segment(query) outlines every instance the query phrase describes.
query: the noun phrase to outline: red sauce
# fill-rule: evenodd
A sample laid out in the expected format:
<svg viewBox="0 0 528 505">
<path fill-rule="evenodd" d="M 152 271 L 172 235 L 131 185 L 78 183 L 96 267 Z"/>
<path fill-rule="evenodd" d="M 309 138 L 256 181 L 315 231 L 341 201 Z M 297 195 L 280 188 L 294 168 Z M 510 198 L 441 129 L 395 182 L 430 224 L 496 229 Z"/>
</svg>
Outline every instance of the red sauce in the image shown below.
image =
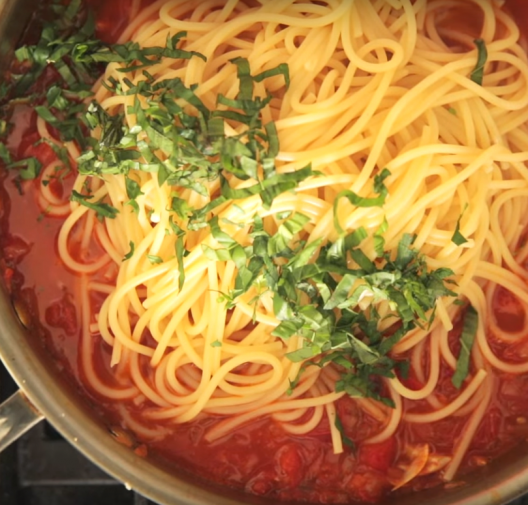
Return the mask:
<svg viewBox="0 0 528 505">
<path fill-rule="evenodd" d="M 524 0 L 506 0 L 506 5 L 513 15 L 515 20 L 523 34 L 528 34 L 528 3 Z"/>
<path fill-rule="evenodd" d="M 41 323 L 39 327 L 45 343 L 64 368 L 84 390 L 85 396 L 101 407 L 119 439 L 142 455 L 155 455 L 215 482 L 283 500 L 298 500 L 325 503 L 348 503 L 351 499 L 369 502 L 377 501 L 392 488 L 387 474 L 409 444 L 428 443 L 435 452 L 450 455 L 468 417 L 450 417 L 434 423 L 412 424 L 402 422 L 396 434 L 382 443 L 369 445 L 361 443 L 380 428 L 377 422 L 362 411 L 354 400 L 346 397 L 337 402 L 337 410 L 346 436 L 355 443 L 357 449 L 346 448 L 343 454 L 333 455 L 327 419 L 323 419 L 317 428 L 306 436 L 292 436 L 268 419 L 261 419 L 240 428 L 234 433 L 212 444 L 203 441 L 204 431 L 217 420 L 205 417 L 181 426 L 167 425 L 171 436 L 146 445 L 114 427 L 121 422 L 114 405 L 84 388 L 79 365 L 79 319 L 74 301 L 76 289 L 75 277 L 62 263 L 56 253 L 56 240 L 64 219 L 44 216 L 37 202 L 39 180 L 25 182 L 18 188 L 13 175 L 3 173 L 0 189 L 0 247 L 3 252 L 2 267 L 4 280 L 16 296 L 21 296 Z M 528 377 L 501 374 L 498 381 L 498 389 L 461 466 L 462 474 L 490 460 L 528 435 L 528 424 L 518 423 L 519 418 L 528 418 Z M 46 145 L 32 146 L 37 138 L 34 113 L 21 107 L 15 114 L 16 123 L 10 138 L 10 150 L 18 157 L 35 156 L 45 163 L 53 159 L 54 152 Z M 124 15 L 131 0 L 89 0 L 98 10 L 98 30 L 105 40 L 114 41 L 128 21 Z M 506 332 L 521 327 L 523 313 L 512 294 L 499 289 L 495 301 L 497 322 Z M 452 370 L 442 361 L 437 395 L 447 401 L 459 394 L 451 382 Z M 99 342 L 94 350 L 98 357 L 98 367 L 109 375 L 109 349 Z M 440 478 L 434 474 L 414 479 L 408 488 L 418 490 L 440 483 Z M 528 21 L 528 3 L 513 0 L 507 3 L 519 20 Z M 405 402 L 404 409 L 419 412 L 431 410 L 426 401 Z M 515 360 L 515 354 L 495 342 L 493 350 L 505 359 Z M 450 336 L 451 349 L 458 354 L 460 325 L 457 325 Z M 71 179 L 54 183 L 56 195 L 68 191 Z M 413 390 L 423 386 L 412 373 L 404 382 Z M 528 335 L 517 345 L 528 349 Z M 134 418 L 134 405 L 126 405 Z M 93 304 L 100 305 L 103 299 L 92 299 Z M 429 364 L 424 363 L 426 374 Z"/>
</svg>

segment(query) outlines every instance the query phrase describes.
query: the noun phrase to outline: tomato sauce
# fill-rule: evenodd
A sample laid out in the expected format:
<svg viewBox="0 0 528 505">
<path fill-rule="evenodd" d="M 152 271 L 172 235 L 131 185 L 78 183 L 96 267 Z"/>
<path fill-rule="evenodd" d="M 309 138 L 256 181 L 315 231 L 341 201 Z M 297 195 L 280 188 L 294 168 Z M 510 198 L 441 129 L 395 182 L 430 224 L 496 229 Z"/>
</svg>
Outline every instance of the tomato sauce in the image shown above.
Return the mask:
<svg viewBox="0 0 528 505">
<path fill-rule="evenodd" d="M 0 195 L 0 270 L 13 297 L 22 299 L 44 343 L 66 373 L 82 388 L 87 399 L 103 411 L 111 431 L 119 440 L 135 449 L 137 453 L 160 458 L 214 482 L 279 500 L 308 501 L 320 503 L 347 503 L 351 500 L 375 502 L 392 489 L 390 475 L 394 464 L 411 444 L 428 443 L 437 454 L 450 455 L 468 416 L 452 416 L 437 422 L 422 424 L 401 423 L 395 435 L 381 443 L 368 445 L 363 442 L 383 427 L 359 408 L 355 400 L 344 397 L 336 403 L 345 436 L 354 444 L 338 455 L 333 453 L 327 419 L 323 417 L 318 427 L 305 436 L 290 435 L 270 419 L 260 419 L 213 443 L 205 443 L 204 434 L 218 419 L 203 416 L 185 425 L 165 424 L 167 437 L 147 443 L 127 430 L 115 405 L 85 388 L 79 365 L 79 314 L 75 304 L 76 278 L 59 259 L 57 252 L 57 237 L 64 219 L 45 215 L 37 202 L 40 180 L 19 182 L 14 174 L 3 170 L 1 174 Z M 469 471 L 483 465 L 528 435 L 528 376 L 499 375 L 497 390 L 465 457 L 459 473 L 459 480 Z M 20 106 L 14 113 L 15 123 L 7 145 L 16 158 L 35 156 L 44 164 L 53 161 L 54 153 L 46 144 L 33 145 L 38 138 L 34 111 Z M 89 0 L 98 12 L 97 25 L 100 36 L 106 41 L 115 41 L 128 20 L 124 15 L 132 0 Z M 497 290 L 495 302 L 497 323 L 506 331 L 516 331 L 523 326 L 524 313 L 512 295 L 504 290 Z M 452 371 L 443 361 L 436 393 L 439 399 L 447 402 L 459 393 L 451 383 Z M 511 349 L 492 339 L 493 350 L 504 359 L 515 361 L 520 347 L 528 349 L 528 334 Z M 110 349 L 99 341 L 94 349 L 99 370 L 110 378 L 109 362 Z M 402 493 L 441 484 L 440 476 L 433 474 L 416 477 Z M 528 30 L 528 4 L 511 0 L 508 4 Z M 74 174 L 54 182 L 53 191 L 58 195 L 69 192 Z M 430 410 L 429 404 L 424 401 L 404 402 L 404 411 L 425 412 Z M 458 354 L 460 329 L 459 323 L 449 336 L 452 353 Z M 412 372 L 403 382 L 412 389 L 424 387 Z M 138 408 L 131 403 L 124 405 L 132 418 L 139 417 Z M 95 297 L 91 302 L 99 307 L 103 299 Z M 428 357 L 423 364 L 428 375 Z"/>
</svg>

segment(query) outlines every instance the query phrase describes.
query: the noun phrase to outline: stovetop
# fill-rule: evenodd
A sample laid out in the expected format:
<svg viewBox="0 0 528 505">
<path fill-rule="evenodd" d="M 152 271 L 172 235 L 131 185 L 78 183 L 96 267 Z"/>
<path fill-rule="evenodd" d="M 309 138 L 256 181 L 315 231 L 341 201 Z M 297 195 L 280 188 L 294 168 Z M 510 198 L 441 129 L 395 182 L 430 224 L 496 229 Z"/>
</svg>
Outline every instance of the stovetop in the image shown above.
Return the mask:
<svg viewBox="0 0 528 505">
<path fill-rule="evenodd" d="M 90 462 L 68 443 L 46 422 L 42 422 L 0 454 L 0 505 L 156 505 L 155 503 L 126 488 Z M 16 386 L 0 362 L 0 403 L 17 390 Z M 509 505 L 528 505 L 528 494 L 526 496 L 510 503 Z"/>
</svg>

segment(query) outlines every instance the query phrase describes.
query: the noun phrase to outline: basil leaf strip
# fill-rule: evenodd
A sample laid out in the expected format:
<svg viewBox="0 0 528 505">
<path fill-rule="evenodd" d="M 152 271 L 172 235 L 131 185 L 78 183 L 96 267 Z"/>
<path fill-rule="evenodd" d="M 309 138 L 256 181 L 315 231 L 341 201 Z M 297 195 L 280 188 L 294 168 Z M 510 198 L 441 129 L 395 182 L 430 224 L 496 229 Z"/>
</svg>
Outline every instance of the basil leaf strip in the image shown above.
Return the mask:
<svg viewBox="0 0 528 505">
<path fill-rule="evenodd" d="M 73 189 L 70 199 L 71 201 L 76 202 L 96 212 L 97 216 L 115 219 L 119 211 L 114 207 L 106 203 L 100 202 L 92 202 L 87 199 L 92 198 L 88 195 L 83 195 L 74 190 Z"/>
<path fill-rule="evenodd" d="M 457 362 L 456 369 L 452 379 L 453 385 L 459 390 L 468 375 L 471 352 L 478 328 L 479 320 L 478 312 L 470 305 L 465 313 L 462 332 L 460 338 L 461 347 Z"/>
<path fill-rule="evenodd" d="M 470 79 L 477 84 L 482 85 L 483 81 L 484 73 L 484 68 L 488 58 L 488 53 L 486 45 L 484 40 L 480 39 L 475 39 L 474 42 L 477 47 L 478 53 L 477 62 L 475 67 L 471 73 Z"/>
</svg>

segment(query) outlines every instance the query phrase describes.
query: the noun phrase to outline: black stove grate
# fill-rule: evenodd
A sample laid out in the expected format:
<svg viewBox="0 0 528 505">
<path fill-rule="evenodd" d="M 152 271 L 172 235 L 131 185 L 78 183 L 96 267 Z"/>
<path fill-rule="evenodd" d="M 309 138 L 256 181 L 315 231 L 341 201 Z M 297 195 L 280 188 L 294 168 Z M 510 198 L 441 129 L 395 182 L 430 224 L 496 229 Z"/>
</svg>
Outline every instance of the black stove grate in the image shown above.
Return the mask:
<svg viewBox="0 0 528 505">
<path fill-rule="evenodd" d="M 46 422 L 42 422 L 0 454 L 0 505 L 156 505 L 155 503 L 126 488 L 94 465 L 67 442 Z M 16 386 L 0 362 L 0 403 L 17 390 Z M 509 505 L 528 505 L 528 494 L 526 496 L 510 503 Z"/>
</svg>

